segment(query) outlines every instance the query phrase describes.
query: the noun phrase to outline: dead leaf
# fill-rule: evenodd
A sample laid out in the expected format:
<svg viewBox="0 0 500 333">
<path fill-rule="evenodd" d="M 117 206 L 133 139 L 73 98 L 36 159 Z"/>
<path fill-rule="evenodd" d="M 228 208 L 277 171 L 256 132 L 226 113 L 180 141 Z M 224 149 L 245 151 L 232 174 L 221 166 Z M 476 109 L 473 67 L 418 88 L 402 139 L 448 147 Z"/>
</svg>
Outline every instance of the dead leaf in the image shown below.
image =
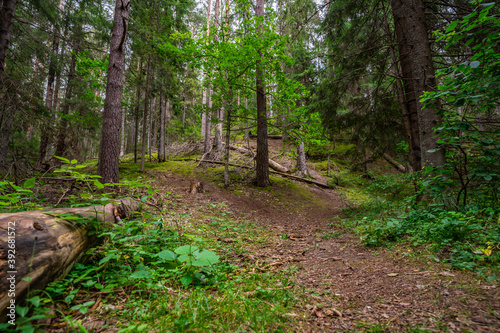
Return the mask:
<svg viewBox="0 0 500 333">
<path fill-rule="evenodd" d="M 449 272 L 444 271 L 444 272 L 439 273 L 439 275 L 449 277 L 454 277 L 455 275 Z"/>
<path fill-rule="evenodd" d="M 319 318 L 321 318 L 325 317 L 323 313 L 319 310 L 317 309 L 314 310 L 315 315 Z"/>
<path fill-rule="evenodd" d="M 486 319 L 484 317 L 478 316 L 474 316 L 476 317 L 472 317 L 471 320 L 478 323 L 485 324 L 490 324 L 490 322 Z"/>
</svg>

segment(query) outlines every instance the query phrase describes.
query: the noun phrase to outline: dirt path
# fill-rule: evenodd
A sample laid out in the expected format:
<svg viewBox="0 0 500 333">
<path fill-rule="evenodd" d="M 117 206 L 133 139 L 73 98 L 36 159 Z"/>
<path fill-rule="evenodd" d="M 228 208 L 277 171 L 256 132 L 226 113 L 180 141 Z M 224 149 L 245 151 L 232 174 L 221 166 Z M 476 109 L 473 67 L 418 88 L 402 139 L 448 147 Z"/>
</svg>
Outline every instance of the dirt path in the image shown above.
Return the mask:
<svg viewBox="0 0 500 333">
<path fill-rule="evenodd" d="M 389 249 L 372 249 L 362 246 L 352 232 L 343 229 L 335 222 L 346 202 L 334 191 L 301 184 L 293 188 L 279 188 L 281 195 L 277 196 L 267 191 L 248 187 L 241 193 L 224 190 L 206 183 L 206 193 L 194 196 L 186 196 L 185 203 L 189 205 L 189 201 L 216 202 L 226 202 L 230 211 L 244 215 L 268 226 L 271 231 L 272 245 L 267 248 L 254 249 L 258 255 L 269 258 L 273 261 L 270 266 L 273 270 L 296 267 L 296 281 L 309 295 L 309 302 L 302 310 L 311 314 L 299 330 L 311 332 L 393 331 L 397 332 L 410 331 L 412 327 L 426 328 L 430 331 L 473 332 L 500 332 L 500 291 L 496 284 L 484 282 L 467 273 L 452 271 L 447 267 L 429 261 L 425 256 L 413 254 L 411 249 L 396 247 Z M 163 178 L 170 191 L 184 194 L 189 185 L 190 179 L 181 179 L 173 173 L 155 174 Z M 305 192 L 309 198 L 307 202 L 303 202 Z"/>
</svg>

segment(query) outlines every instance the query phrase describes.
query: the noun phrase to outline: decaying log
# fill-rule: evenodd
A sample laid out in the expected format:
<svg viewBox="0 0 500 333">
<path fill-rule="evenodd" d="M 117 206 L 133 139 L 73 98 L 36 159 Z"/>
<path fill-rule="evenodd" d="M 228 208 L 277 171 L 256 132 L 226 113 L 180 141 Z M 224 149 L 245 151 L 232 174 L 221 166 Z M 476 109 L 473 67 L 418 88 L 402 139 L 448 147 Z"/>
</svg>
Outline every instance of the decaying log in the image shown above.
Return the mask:
<svg viewBox="0 0 500 333">
<path fill-rule="evenodd" d="M 287 168 L 278 163 L 271 159 L 269 159 L 269 167 L 276 171 L 283 173 L 289 173 L 291 172 L 290 169 Z"/>
<path fill-rule="evenodd" d="M 286 173 L 291 173 L 290 169 L 287 168 L 271 159 L 269 159 L 269 166 L 270 168 L 279 172 Z M 237 146 L 230 143 L 229 148 L 231 149 L 239 152 L 243 154 L 249 154 L 252 156 L 254 156 L 253 152 L 250 150 L 246 148 Z"/>
<path fill-rule="evenodd" d="M 401 172 L 404 173 L 407 171 L 405 167 L 391 157 L 386 153 L 384 153 L 384 159 L 396 169 Z"/>
<path fill-rule="evenodd" d="M 101 222 L 117 222 L 139 209 L 139 203 L 132 199 L 126 198 L 115 204 L 111 203 L 104 206 L 94 206 L 88 207 L 47 209 L 14 213 L 0 214 L 0 304 L 1 322 L 7 319 L 6 314 L 14 294 L 16 302 L 19 306 L 29 290 L 35 290 L 42 289 L 49 283 L 65 276 L 88 249 L 98 244 L 97 236 L 88 236 L 93 224 L 89 222 L 86 223 L 84 219 L 96 219 Z M 80 220 L 67 220 L 64 216 L 82 216 Z M 12 276 L 14 280 L 7 280 Z M 29 277 L 29 281 L 22 280 Z"/>
</svg>

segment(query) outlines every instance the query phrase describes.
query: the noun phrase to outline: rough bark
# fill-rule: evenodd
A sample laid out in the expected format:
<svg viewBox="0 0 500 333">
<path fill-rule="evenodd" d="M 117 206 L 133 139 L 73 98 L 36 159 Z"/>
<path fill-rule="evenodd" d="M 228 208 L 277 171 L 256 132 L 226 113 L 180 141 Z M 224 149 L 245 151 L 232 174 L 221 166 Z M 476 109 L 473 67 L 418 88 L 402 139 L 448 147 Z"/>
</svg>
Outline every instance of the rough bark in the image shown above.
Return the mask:
<svg viewBox="0 0 500 333">
<path fill-rule="evenodd" d="M 115 183 L 119 181 L 119 138 L 120 116 L 121 103 L 125 52 L 125 43 L 127 34 L 129 13 L 130 4 L 130 0 L 116 0 L 113 25 L 111 38 L 107 85 L 102 124 L 99 158 L 98 173 L 101 176 L 104 183 L 112 182 Z"/>
<path fill-rule="evenodd" d="M 14 119 L 13 118 L 14 99 L 10 97 L 13 95 L 12 91 L 9 87 L 7 76 L 5 72 L 7 54 L 9 46 L 12 27 L 17 0 L 4 0 L 1 2 L 0 13 L 0 101 L 2 101 L 0 107 L 0 168 L 7 168 L 7 157 L 11 131 Z"/>
<path fill-rule="evenodd" d="M 118 156 L 123 157 L 126 153 L 126 108 L 124 105 L 121 110 L 121 119 L 120 134 L 121 144 L 120 151 L 120 155 Z"/>
<path fill-rule="evenodd" d="M 409 115 L 413 134 L 418 127 L 418 135 L 420 143 L 421 166 L 442 166 L 445 161 L 444 150 L 429 152 L 438 148 L 437 139 L 432 128 L 440 124 L 441 120 L 433 109 L 425 109 L 419 100 L 424 91 L 430 91 L 435 88 L 436 82 L 426 22 L 424 4 L 423 0 L 391 0 L 392 9 L 395 23 L 402 70 Z M 411 90 L 410 84 L 413 84 L 414 96 L 407 95 Z"/>
<path fill-rule="evenodd" d="M 257 116 L 257 144 L 256 167 L 256 180 L 257 186 L 264 187 L 270 186 L 269 173 L 268 141 L 267 136 L 267 116 L 266 105 L 265 82 L 265 74 L 261 61 L 257 61 L 256 70 L 256 82 Z M 256 16 L 263 16 L 265 3 L 264 0 L 257 0 L 256 9 Z M 262 26 L 258 28 L 257 34 L 262 33 Z M 263 55 L 259 52 L 260 58 Z"/>
<path fill-rule="evenodd" d="M 15 275 L 16 293 L 16 302 L 19 306 L 29 290 L 37 290 L 42 289 L 49 283 L 65 276 L 87 250 L 98 242 L 98 237 L 90 237 L 88 233 L 92 228 L 92 223 L 85 223 L 81 221 L 65 220 L 56 216 L 56 214 L 69 214 L 86 218 L 95 218 L 100 222 L 115 222 L 122 218 L 126 218 L 129 213 L 139 209 L 139 205 L 136 201 L 126 198 L 120 203 L 101 206 L 74 208 L 47 209 L 14 213 L 0 214 L 0 268 L 0 308 L 1 318 L 5 319 L 5 311 L 10 301 L 8 293 L 10 283 L 7 279 L 11 274 Z M 15 232 L 15 253 L 9 246 L 10 242 L 9 232 Z M 9 262 L 9 254 L 15 254 L 15 263 Z M 28 281 L 22 280 L 28 277 L 32 278 Z"/>
<path fill-rule="evenodd" d="M 146 83 L 144 101 L 143 117 L 142 121 L 141 156 L 141 171 L 144 172 L 145 170 L 145 158 L 147 139 L 148 116 L 149 102 L 149 87 L 151 75 L 151 60 L 149 56 L 147 66 Z"/>
<path fill-rule="evenodd" d="M 160 94 L 160 116 L 159 114 L 160 120 L 160 127 L 158 152 L 158 156 L 159 162 L 165 162 L 165 113 L 165 109 L 162 105 L 162 101 L 161 97 L 162 97 Z"/>
<path fill-rule="evenodd" d="M 301 141 L 297 148 L 297 166 L 298 172 L 300 177 L 304 178 L 308 176 L 309 176 L 308 168 L 307 168 L 305 152 L 304 142 L 302 141 Z"/>
<path fill-rule="evenodd" d="M 139 123 L 140 101 L 141 92 L 141 88 L 142 68 L 142 61 L 140 57 L 139 56 L 138 63 L 137 71 L 138 79 L 138 84 L 136 88 L 136 101 L 135 116 L 134 137 L 134 163 L 137 163 L 137 151 L 138 145 Z"/>
</svg>

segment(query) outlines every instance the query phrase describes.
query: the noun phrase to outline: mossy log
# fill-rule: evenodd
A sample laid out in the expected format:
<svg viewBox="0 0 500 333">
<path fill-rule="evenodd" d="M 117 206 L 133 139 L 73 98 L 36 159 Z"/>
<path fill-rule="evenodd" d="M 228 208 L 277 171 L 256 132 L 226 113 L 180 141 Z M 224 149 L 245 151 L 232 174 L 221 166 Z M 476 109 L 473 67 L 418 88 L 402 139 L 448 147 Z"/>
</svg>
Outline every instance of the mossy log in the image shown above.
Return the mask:
<svg viewBox="0 0 500 333">
<path fill-rule="evenodd" d="M 94 224 L 89 221 L 98 221 L 104 223 L 113 223 L 127 217 L 129 213 L 139 210 L 139 203 L 132 199 L 127 198 L 118 202 L 105 205 L 75 208 L 61 208 L 0 214 L 0 304 L 1 322 L 5 320 L 8 307 L 14 297 L 16 304 L 20 304 L 26 296 L 28 290 L 37 290 L 42 289 L 49 283 L 65 276 L 88 249 L 98 244 L 98 238 L 94 235 L 88 235 Z M 64 219 L 69 216 L 82 217 L 78 220 Z M 85 222 L 87 218 L 89 222 Z"/>
</svg>

